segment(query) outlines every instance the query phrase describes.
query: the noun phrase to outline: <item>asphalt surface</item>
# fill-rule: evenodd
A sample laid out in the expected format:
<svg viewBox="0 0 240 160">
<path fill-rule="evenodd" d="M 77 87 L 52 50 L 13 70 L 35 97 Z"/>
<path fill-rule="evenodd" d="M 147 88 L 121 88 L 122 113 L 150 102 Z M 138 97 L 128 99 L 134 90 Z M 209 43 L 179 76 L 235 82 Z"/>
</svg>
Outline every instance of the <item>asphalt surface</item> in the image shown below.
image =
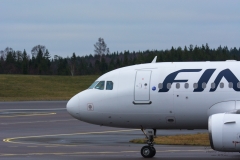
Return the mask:
<svg viewBox="0 0 240 160">
<path fill-rule="evenodd" d="M 93 160 L 115 160 L 119 159 L 124 160 L 132 160 L 143 159 L 140 153 L 140 151 L 143 145 L 129 143 L 130 140 L 144 137 L 141 131 L 137 130 L 120 128 L 115 128 L 93 125 L 79 121 L 71 117 L 67 112 L 65 108 L 67 101 L 57 101 L 55 102 L 4 102 L 0 103 L 0 160 L 4 159 L 11 160 L 25 160 L 40 159 L 63 160 L 67 159 L 76 160 L 92 159 Z M 152 159 L 200 159 L 240 159 L 240 153 L 229 153 L 213 151 L 210 147 L 186 146 L 164 145 L 154 145 L 157 151 L 156 156 Z M 205 132 L 205 130 L 194 130 L 190 131 L 186 130 L 158 130 L 157 135 L 169 135 Z"/>
</svg>

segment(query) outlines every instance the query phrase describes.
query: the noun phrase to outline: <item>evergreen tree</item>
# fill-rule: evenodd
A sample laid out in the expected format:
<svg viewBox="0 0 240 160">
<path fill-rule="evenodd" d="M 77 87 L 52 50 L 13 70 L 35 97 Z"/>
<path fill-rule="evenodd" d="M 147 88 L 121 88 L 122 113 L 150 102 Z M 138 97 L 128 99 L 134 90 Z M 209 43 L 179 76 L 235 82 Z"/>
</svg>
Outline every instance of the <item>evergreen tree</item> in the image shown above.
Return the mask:
<svg viewBox="0 0 240 160">
<path fill-rule="evenodd" d="M 125 51 L 124 54 L 123 66 L 128 66 L 129 64 L 128 59 L 129 55 L 129 51 Z"/>
<path fill-rule="evenodd" d="M 74 52 L 70 60 L 68 60 L 68 62 L 70 70 L 72 76 L 74 76 L 76 69 L 76 55 Z"/>
<path fill-rule="evenodd" d="M 28 74 L 28 58 L 25 48 L 22 55 L 22 73 L 24 74 Z"/>
</svg>

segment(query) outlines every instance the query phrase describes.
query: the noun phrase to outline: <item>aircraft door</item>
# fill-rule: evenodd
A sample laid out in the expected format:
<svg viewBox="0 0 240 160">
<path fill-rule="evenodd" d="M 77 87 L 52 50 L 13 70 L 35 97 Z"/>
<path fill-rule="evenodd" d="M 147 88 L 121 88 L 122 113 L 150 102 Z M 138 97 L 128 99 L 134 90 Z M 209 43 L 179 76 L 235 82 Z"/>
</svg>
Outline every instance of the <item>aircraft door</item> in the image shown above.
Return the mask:
<svg viewBox="0 0 240 160">
<path fill-rule="evenodd" d="M 151 104 L 150 97 L 150 86 L 151 72 L 153 71 L 145 70 L 140 70 L 136 72 L 135 80 L 134 95 L 134 104 Z"/>
</svg>

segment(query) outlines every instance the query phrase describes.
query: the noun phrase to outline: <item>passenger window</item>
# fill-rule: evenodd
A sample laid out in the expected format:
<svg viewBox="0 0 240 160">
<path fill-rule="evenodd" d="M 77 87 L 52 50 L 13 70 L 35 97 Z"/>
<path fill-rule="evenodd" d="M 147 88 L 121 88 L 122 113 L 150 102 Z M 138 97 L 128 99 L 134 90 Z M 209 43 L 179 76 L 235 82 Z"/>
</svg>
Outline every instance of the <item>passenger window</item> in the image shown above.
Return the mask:
<svg viewBox="0 0 240 160">
<path fill-rule="evenodd" d="M 105 82 L 106 81 L 100 81 L 95 87 L 95 89 L 104 90 Z"/>
<path fill-rule="evenodd" d="M 194 83 L 193 86 L 194 89 L 197 89 L 198 87 L 198 83 Z"/>
<path fill-rule="evenodd" d="M 111 81 L 107 81 L 106 86 L 106 90 L 113 90 L 113 82 Z"/>
<path fill-rule="evenodd" d="M 233 88 L 233 83 L 231 82 L 229 82 L 229 88 Z"/>
<path fill-rule="evenodd" d="M 93 89 L 99 81 L 95 81 L 88 89 Z"/>
<path fill-rule="evenodd" d="M 158 86 L 159 89 L 162 89 L 163 88 L 163 84 L 161 83 L 159 83 Z"/>
<path fill-rule="evenodd" d="M 240 88 L 240 82 L 238 82 L 237 85 L 238 88 Z"/>
<path fill-rule="evenodd" d="M 204 81 L 202 84 L 202 88 L 205 89 L 206 87 L 206 83 Z"/>
<path fill-rule="evenodd" d="M 171 83 L 167 83 L 167 88 L 170 89 L 171 87 Z"/>
<path fill-rule="evenodd" d="M 176 83 L 176 88 L 179 89 L 180 87 L 180 83 Z"/>
<path fill-rule="evenodd" d="M 222 81 L 220 84 L 220 88 L 224 88 L 224 83 Z"/>
<path fill-rule="evenodd" d="M 184 83 L 186 84 L 184 85 L 186 89 L 189 88 L 189 84 L 188 83 Z"/>
<path fill-rule="evenodd" d="M 215 83 L 211 83 L 211 88 L 214 89 L 215 87 Z"/>
</svg>

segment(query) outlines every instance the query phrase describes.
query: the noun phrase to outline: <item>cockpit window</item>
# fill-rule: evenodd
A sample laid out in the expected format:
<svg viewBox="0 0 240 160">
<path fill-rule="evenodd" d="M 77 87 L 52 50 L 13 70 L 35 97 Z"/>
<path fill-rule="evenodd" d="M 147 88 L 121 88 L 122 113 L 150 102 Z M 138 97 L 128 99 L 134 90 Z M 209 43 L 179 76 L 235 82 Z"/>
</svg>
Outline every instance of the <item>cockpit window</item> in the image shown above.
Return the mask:
<svg viewBox="0 0 240 160">
<path fill-rule="evenodd" d="M 112 90 L 113 88 L 113 82 L 111 81 L 107 81 L 106 86 L 106 90 Z"/>
<path fill-rule="evenodd" d="M 95 89 L 104 90 L 105 82 L 106 81 L 100 81 L 95 87 Z"/>
<path fill-rule="evenodd" d="M 99 81 L 95 81 L 88 89 L 93 89 Z"/>
</svg>

